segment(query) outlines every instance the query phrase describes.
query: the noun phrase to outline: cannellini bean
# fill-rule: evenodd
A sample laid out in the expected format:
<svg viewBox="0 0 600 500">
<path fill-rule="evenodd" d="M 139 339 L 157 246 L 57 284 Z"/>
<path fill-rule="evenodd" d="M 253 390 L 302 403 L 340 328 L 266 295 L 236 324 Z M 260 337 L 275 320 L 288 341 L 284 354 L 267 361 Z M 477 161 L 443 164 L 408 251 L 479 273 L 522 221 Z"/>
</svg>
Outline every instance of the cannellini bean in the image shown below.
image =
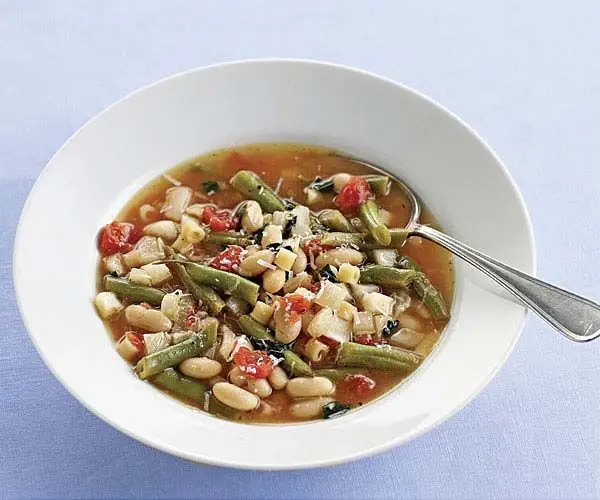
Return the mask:
<svg viewBox="0 0 600 500">
<path fill-rule="evenodd" d="M 268 379 L 272 387 L 277 390 L 280 390 L 284 388 L 288 382 L 288 377 L 284 369 L 279 366 L 275 366 L 272 372 L 268 377 Z"/>
<path fill-rule="evenodd" d="M 139 215 L 142 222 L 146 224 L 155 221 L 159 218 L 160 214 L 158 210 L 153 206 L 149 204 L 143 204 L 139 209 Z"/>
<path fill-rule="evenodd" d="M 256 409 L 260 404 L 260 399 L 255 395 L 230 383 L 225 382 L 221 382 L 214 385 L 212 389 L 213 395 L 222 403 L 232 408 L 242 411 L 250 411 Z"/>
<path fill-rule="evenodd" d="M 365 257 L 363 253 L 357 250 L 349 248 L 340 248 L 342 247 L 332 249 L 317 256 L 315 263 L 318 268 L 322 268 L 328 265 L 332 265 L 338 267 L 343 263 L 347 263 L 355 266 L 360 264 L 364 261 Z"/>
<path fill-rule="evenodd" d="M 261 240 L 261 246 L 264 248 L 272 244 L 277 243 L 281 243 L 283 239 L 282 234 L 282 230 L 281 226 L 271 224 L 266 226 L 263 232 Z"/>
<path fill-rule="evenodd" d="M 308 289 L 312 283 L 312 278 L 307 272 L 302 272 L 287 280 L 283 287 L 284 293 L 292 293 L 301 288 Z"/>
<path fill-rule="evenodd" d="M 286 386 L 286 392 L 291 398 L 328 396 L 334 393 L 335 387 L 332 381 L 325 377 L 320 377 L 296 377 L 289 380 Z"/>
<path fill-rule="evenodd" d="M 273 316 L 275 329 L 275 336 L 278 341 L 286 344 L 291 342 L 299 336 L 302 328 L 302 317 L 298 317 L 293 321 L 291 321 L 292 318 L 286 312 L 284 307 L 278 307 Z"/>
<path fill-rule="evenodd" d="M 169 243 L 173 241 L 177 238 L 178 234 L 178 228 L 176 224 L 172 221 L 168 220 L 163 220 L 154 222 L 145 226 L 143 229 L 144 234 L 148 235 L 162 238 L 165 242 Z"/>
<path fill-rule="evenodd" d="M 166 190 L 166 198 L 164 207 L 162 211 L 164 216 L 172 221 L 179 222 L 191 199 L 192 193 L 193 193 L 191 189 L 187 187 L 174 187 Z"/>
<path fill-rule="evenodd" d="M 264 272 L 262 285 L 265 291 L 269 293 L 276 293 L 284 287 L 286 275 L 285 271 L 278 269 L 273 270 L 269 269 Z"/>
<path fill-rule="evenodd" d="M 170 331 L 172 327 L 172 323 L 170 319 L 158 310 L 152 309 L 148 309 L 139 305 L 130 305 L 125 310 L 125 317 L 128 323 L 129 324 L 147 331 L 153 332 Z"/>
<path fill-rule="evenodd" d="M 210 359 L 206 357 L 193 357 L 185 360 L 178 366 L 181 373 L 187 376 L 199 379 L 209 379 L 216 376 L 221 372 L 222 366 L 218 361 Z"/>
<path fill-rule="evenodd" d="M 252 393 L 257 395 L 259 398 L 264 399 L 272 394 L 272 388 L 267 379 L 249 379 L 247 383 L 247 390 Z"/>
<path fill-rule="evenodd" d="M 238 366 L 234 366 L 229 372 L 228 377 L 229 382 L 239 387 L 243 387 L 247 384 L 248 380 L 246 376 Z"/>
<path fill-rule="evenodd" d="M 298 401 L 292 404 L 289 408 L 291 415 L 299 419 L 308 419 L 313 418 L 322 414 L 322 407 L 327 404 L 332 402 L 334 400 L 329 397 L 316 397 Z"/>
<path fill-rule="evenodd" d="M 341 190 L 348 182 L 352 176 L 350 174 L 346 173 L 339 173 L 334 175 L 332 179 L 335 192 L 339 193 Z"/>
<path fill-rule="evenodd" d="M 419 319 L 414 316 L 406 312 L 401 314 L 398 318 L 399 324 L 401 328 L 407 328 L 418 332 L 423 330 L 423 324 Z"/>
<path fill-rule="evenodd" d="M 304 251 L 300 248 L 298 248 L 295 253 L 296 253 L 297 257 L 291 269 L 294 274 L 298 274 L 306 270 L 307 262 L 307 257 Z"/>
<path fill-rule="evenodd" d="M 101 292 L 97 294 L 94 302 L 98 312 L 102 319 L 108 320 L 113 319 L 120 314 L 123 309 L 123 306 L 115 293 L 111 292 Z"/>
<path fill-rule="evenodd" d="M 244 210 L 241 221 L 242 228 L 246 231 L 250 233 L 256 232 L 263 227 L 264 221 L 262 210 L 259 203 L 253 200 L 251 200 L 246 202 L 244 206 Z"/>
<path fill-rule="evenodd" d="M 239 267 L 240 274 L 249 277 L 254 277 L 260 275 L 268 269 L 258 261 L 264 262 L 268 264 L 273 264 L 274 258 L 274 253 L 269 250 L 261 250 L 253 253 L 242 260 Z"/>
</svg>

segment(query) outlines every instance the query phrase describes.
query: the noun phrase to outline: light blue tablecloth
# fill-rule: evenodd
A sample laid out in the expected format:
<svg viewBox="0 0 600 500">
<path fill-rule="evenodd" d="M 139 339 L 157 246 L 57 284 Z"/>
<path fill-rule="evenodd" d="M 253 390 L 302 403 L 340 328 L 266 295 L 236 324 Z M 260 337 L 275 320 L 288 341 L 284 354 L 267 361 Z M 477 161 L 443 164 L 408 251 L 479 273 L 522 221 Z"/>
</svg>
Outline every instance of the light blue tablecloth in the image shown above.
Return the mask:
<svg viewBox="0 0 600 500">
<path fill-rule="evenodd" d="M 92 2 L 3 0 L 0 4 L 0 366 L 0 498 L 432 498 L 588 498 L 600 496 L 600 343 L 581 346 L 565 341 L 538 320 L 530 317 L 521 340 L 505 367 L 483 394 L 447 423 L 415 441 L 377 457 L 327 469 L 280 473 L 256 473 L 195 465 L 153 450 L 125 436 L 88 412 L 68 394 L 44 366 L 27 337 L 15 303 L 11 277 L 11 253 L 17 219 L 29 189 L 50 156 L 84 122 L 113 101 L 151 81 L 191 67 L 240 58 L 278 56 L 322 59 L 362 67 L 404 82 L 442 102 L 474 126 L 499 153 L 521 187 L 533 219 L 539 251 L 539 276 L 600 299 L 598 187 L 600 183 L 600 4 L 597 0 L 579 1 L 351 1 L 100 1 Z"/>
</svg>

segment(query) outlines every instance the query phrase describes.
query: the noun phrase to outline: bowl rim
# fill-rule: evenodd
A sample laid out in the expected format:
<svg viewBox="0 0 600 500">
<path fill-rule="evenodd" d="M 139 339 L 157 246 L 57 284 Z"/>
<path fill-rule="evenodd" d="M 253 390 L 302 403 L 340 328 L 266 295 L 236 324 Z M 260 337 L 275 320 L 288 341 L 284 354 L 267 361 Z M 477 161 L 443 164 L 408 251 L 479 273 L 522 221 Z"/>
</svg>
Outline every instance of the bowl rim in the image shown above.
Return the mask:
<svg viewBox="0 0 600 500">
<path fill-rule="evenodd" d="M 239 59 L 195 67 L 172 74 L 149 83 L 125 95 L 107 106 L 82 124 L 49 159 L 34 183 L 23 206 L 18 222 L 13 243 L 12 276 L 16 300 L 22 320 L 31 342 L 51 373 L 75 399 L 93 414 L 128 436 L 150 447 L 193 462 L 223 467 L 251 470 L 294 470 L 333 466 L 354 461 L 382 453 L 421 436 L 453 417 L 483 391 L 505 364 L 521 336 L 529 310 L 524 308 L 522 318 L 510 347 L 484 380 L 469 396 L 445 414 L 406 436 L 399 436 L 380 445 L 337 459 L 314 460 L 300 465 L 287 465 L 274 467 L 264 466 L 251 466 L 243 462 L 235 463 L 203 457 L 199 458 L 190 453 L 151 441 L 131 430 L 124 427 L 98 409 L 87 403 L 83 396 L 74 391 L 66 380 L 61 377 L 41 350 L 31 329 L 21 301 L 20 281 L 16 271 L 23 222 L 29 213 L 30 201 L 35 195 L 48 171 L 49 166 L 87 126 L 99 119 L 123 102 L 154 87 L 160 86 L 170 81 L 207 70 L 246 65 L 296 64 L 310 66 L 321 66 L 361 75 L 392 85 L 425 101 L 451 118 L 471 134 L 494 159 L 511 187 L 523 216 L 530 248 L 531 275 L 535 276 L 537 268 L 537 250 L 531 218 L 521 191 L 497 153 L 491 147 L 472 127 L 456 114 L 435 100 L 403 83 L 370 71 L 343 64 L 314 59 L 269 57 L 259 58 Z"/>
</svg>

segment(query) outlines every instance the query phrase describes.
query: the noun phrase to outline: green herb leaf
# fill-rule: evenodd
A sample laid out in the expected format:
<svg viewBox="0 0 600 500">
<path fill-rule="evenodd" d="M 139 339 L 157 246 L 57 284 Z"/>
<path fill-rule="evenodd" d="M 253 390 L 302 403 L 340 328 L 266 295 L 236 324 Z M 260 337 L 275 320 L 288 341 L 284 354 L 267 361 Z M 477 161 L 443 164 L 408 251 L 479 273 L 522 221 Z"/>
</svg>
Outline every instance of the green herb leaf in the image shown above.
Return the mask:
<svg viewBox="0 0 600 500">
<path fill-rule="evenodd" d="M 202 187 L 205 193 L 209 195 L 213 194 L 219 191 L 219 186 L 218 182 L 214 181 L 206 181 L 202 182 Z"/>
<path fill-rule="evenodd" d="M 333 190 L 333 182 L 332 178 L 323 180 L 317 179 L 310 184 L 309 184 L 308 188 L 312 189 L 318 192 L 328 192 Z"/>
<path fill-rule="evenodd" d="M 350 406 L 341 403 L 337 401 L 333 401 L 322 406 L 323 419 L 328 419 L 335 418 L 343 415 L 348 412 L 351 408 Z"/>
</svg>

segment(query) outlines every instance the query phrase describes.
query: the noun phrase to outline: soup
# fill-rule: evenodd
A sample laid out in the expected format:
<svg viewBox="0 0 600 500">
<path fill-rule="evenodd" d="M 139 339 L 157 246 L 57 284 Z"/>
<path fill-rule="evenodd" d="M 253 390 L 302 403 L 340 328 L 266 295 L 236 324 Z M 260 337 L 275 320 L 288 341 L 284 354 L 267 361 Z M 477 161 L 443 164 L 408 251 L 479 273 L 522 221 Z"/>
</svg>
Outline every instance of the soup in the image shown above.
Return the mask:
<svg viewBox="0 0 600 500">
<path fill-rule="evenodd" d="M 241 146 L 214 152 L 183 163 L 148 184 L 123 209 L 116 220 L 102 228 L 99 238 L 100 262 L 96 309 L 112 333 L 118 354 L 132 366 L 137 376 L 184 402 L 219 417 L 251 423 L 283 423 L 338 417 L 388 392 L 417 369 L 436 344 L 448 320 L 448 308 L 453 294 L 453 273 L 449 254 L 421 238 L 406 238 L 405 226 L 411 207 L 393 179 L 326 148 L 285 144 Z M 436 221 L 426 209 L 421 221 L 436 226 Z"/>
</svg>

